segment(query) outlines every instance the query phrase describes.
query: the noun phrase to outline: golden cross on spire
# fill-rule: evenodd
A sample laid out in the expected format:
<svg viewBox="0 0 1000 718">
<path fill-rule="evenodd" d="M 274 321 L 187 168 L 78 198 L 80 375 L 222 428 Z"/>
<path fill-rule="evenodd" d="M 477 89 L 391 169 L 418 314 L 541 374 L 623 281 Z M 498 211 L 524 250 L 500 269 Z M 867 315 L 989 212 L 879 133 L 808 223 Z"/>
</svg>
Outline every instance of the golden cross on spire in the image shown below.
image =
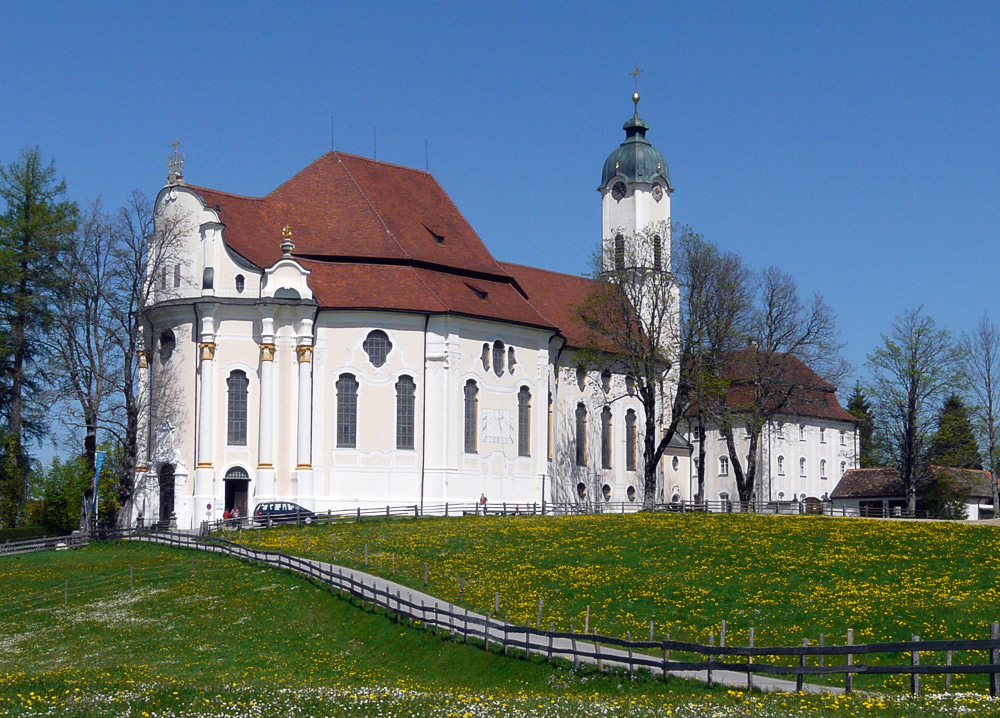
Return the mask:
<svg viewBox="0 0 1000 718">
<path fill-rule="evenodd" d="M 174 153 L 176 154 L 178 146 L 179 146 L 179 141 L 175 138 L 174 143 L 173 141 L 172 145 L 174 149 Z"/>
<path fill-rule="evenodd" d="M 645 70 L 640 69 L 637 62 L 633 71 L 628 74 L 633 77 L 635 83 L 634 88 L 636 93 L 638 92 L 637 87 L 638 75 Z"/>
<path fill-rule="evenodd" d="M 168 184 L 184 184 L 183 179 L 183 169 L 184 155 L 178 152 L 179 141 L 176 139 L 172 144 L 174 151 L 172 156 L 168 157 L 168 176 L 167 180 Z"/>
</svg>

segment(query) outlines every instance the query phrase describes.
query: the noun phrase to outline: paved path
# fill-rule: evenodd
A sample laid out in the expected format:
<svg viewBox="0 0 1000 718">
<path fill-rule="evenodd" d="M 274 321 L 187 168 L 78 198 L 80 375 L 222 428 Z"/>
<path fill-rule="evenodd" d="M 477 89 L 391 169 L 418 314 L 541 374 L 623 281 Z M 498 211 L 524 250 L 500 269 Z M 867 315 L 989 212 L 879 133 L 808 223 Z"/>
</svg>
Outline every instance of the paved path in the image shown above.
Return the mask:
<svg viewBox="0 0 1000 718">
<path fill-rule="evenodd" d="M 291 557 L 293 562 L 307 565 L 329 576 L 332 587 L 350 589 L 349 580 L 363 584 L 367 593 L 389 594 L 393 599 L 398 595 L 418 608 L 409 610 L 420 617 L 421 603 L 424 607 L 423 620 L 425 624 L 433 624 L 437 610 L 460 614 L 473 620 L 486 621 L 486 616 L 399 583 L 343 566 L 299 557 Z M 303 574 L 303 569 L 287 565 L 287 556 L 281 561 L 275 554 L 233 544 L 232 548 L 250 559 Z M 499 645 L 510 633 L 520 633 L 519 640 L 523 639 L 523 627 L 489 616 L 488 633 L 490 642 Z M 594 642 L 584 638 L 585 633 L 575 640 L 554 637 L 551 648 L 553 656 L 573 661 L 572 646 L 594 648 Z M 796 686 L 794 681 L 754 674 L 752 681 L 753 687 L 766 691 L 795 692 Z M 739 688 L 748 688 L 748 674 L 727 670 L 712 670 L 711 682 Z M 602 645 L 600 652 L 603 663 L 611 663 L 626 668 L 630 665 L 628 651 Z M 528 634 L 529 644 L 533 653 L 546 654 L 550 651 L 549 640 L 542 636 Z M 685 679 L 709 682 L 708 671 L 668 671 L 669 675 Z M 804 684 L 803 690 L 810 693 L 843 694 L 843 688 L 812 684 Z M 190 543 L 186 547 L 230 555 L 222 546 L 204 543 Z M 178 546 L 164 535 L 149 534 L 141 536 L 141 540 Z M 448 618 L 442 617 L 439 628 L 449 630 Z M 655 675 L 662 675 L 662 668 L 645 667 Z M 579 661 L 595 664 L 597 659 L 580 656 Z M 461 619 L 456 619 L 453 632 L 461 632 Z M 190 536 L 177 537 L 185 543 L 195 538 Z M 476 625 L 473 630 L 481 637 L 482 629 Z M 338 585 L 339 579 L 344 579 L 343 585 Z"/>
</svg>

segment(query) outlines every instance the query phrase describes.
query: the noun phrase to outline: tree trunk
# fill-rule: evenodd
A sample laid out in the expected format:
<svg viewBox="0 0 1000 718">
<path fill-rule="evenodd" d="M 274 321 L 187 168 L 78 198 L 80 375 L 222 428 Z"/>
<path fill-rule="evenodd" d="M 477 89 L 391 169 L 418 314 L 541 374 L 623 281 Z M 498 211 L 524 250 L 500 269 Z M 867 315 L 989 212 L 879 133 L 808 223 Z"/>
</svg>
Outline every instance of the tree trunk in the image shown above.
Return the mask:
<svg viewBox="0 0 1000 718">
<path fill-rule="evenodd" d="M 698 435 L 698 454 L 697 473 L 698 487 L 696 500 L 700 503 L 705 501 L 705 497 L 704 493 L 705 487 L 705 463 L 706 451 L 705 446 L 706 434 L 704 426 L 704 417 L 703 413 L 699 412 L 697 429 Z"/>
</svg>

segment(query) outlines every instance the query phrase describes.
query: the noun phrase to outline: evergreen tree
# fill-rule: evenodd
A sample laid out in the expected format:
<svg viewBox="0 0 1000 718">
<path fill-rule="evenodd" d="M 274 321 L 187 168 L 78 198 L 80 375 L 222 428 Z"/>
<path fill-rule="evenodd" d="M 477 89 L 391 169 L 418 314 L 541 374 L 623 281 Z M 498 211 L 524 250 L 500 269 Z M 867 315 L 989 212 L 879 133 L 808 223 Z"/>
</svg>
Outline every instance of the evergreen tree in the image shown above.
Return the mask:
<svg viewBox="0 0 1000 718">
<path fill-rule="evenodd" d="M 860 383 L 857 382 L 848 401 L 847 409 L 858 421 L 859 452 L 858 461 L 861 468 L 875 467 L 880 465 L 874 443 L 874 431 L 875 423 L 871 405 Z"/>
<path fill-rule="evenodd" d="M 5 510 L 2 519 L 7 526 L 19 517 L 26 492 L 28 460 L 25 447 L 28 439 L 41 433 L 45 408 L 41 405 L 38 361 L 44 352 L 46 332 L 52 316 L 52 298 L 61 287 L 57 268 L 60 256 L 69 245 L 78 212 L 75 204 L 63 199 L 66 189 L 65 182 L 57 181 L 53 162 L 45 165 L 37 148 L 27 148 L 20 158 L 7 167 L 0 166 L 0 329 L 3 350 L 0 354 L 0 412 L 6 432 L 5 458 L 0 476 L 0 492 Z"/>
<path fill-rule="evenodd" d="M 952 393 L 946 400 L 937 418 L 937 430 L 933 437 L 930 449 L 929 463 L 943 466 L 965 468 L 982 469 L 982 463 L 969 410 L 960 397 Z"/>
</svg>

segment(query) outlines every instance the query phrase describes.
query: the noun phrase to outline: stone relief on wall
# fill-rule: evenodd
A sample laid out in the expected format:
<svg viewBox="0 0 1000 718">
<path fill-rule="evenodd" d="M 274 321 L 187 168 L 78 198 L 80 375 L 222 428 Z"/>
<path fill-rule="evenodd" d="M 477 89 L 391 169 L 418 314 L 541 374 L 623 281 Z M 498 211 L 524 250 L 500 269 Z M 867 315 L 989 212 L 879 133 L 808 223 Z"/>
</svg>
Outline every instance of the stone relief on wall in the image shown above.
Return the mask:
<svg viewBox="0 0 1000 718">
<path fill-rule="evenodd" d="M 155 440 L 153 456 L 154 462 L 162 464 L 165 463 L 171 463 L 178 464 L 181 460 L 181 454 L 175 443 L 175 429 L 167 420 L 163 420 L 155 431 Z"/>
</svg>

